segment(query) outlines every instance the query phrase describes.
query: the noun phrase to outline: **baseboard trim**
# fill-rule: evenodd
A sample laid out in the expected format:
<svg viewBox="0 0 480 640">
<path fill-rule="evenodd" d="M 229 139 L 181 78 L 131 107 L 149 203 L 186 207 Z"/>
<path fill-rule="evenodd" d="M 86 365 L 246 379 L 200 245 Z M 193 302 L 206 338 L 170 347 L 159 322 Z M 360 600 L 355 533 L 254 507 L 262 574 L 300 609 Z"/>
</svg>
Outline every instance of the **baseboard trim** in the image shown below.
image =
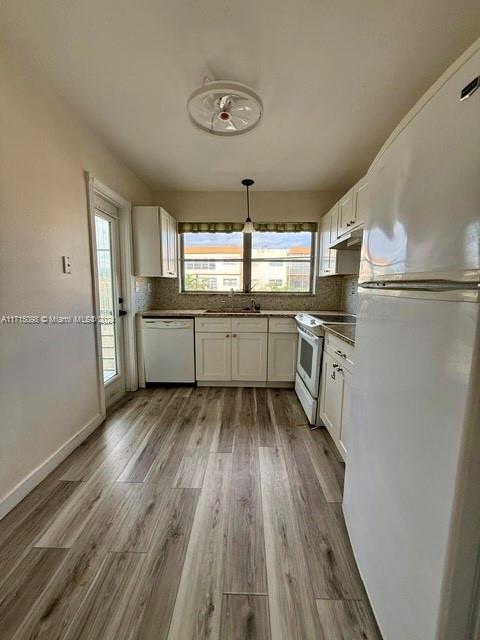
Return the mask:
<svg viewBox="0 0 480 640">
<path fill-rule="evenodd" d="M 0 521 L 10 511 L 29 493 L 71 453 L 104 421 L 105 415 L 98 414 L 84 426 L 65 443 L 22 480 L 5 496 L 0 501 Z"/>
<path fill-rule="evenodd" d="M 276 388 L 294 388 L 294 382 L 276 382 L 268 381 L 270 382 L 260 381 L 205 381 L 197 380 L 197 386 L 229 387 L 237 387 Z"/>
</svg>

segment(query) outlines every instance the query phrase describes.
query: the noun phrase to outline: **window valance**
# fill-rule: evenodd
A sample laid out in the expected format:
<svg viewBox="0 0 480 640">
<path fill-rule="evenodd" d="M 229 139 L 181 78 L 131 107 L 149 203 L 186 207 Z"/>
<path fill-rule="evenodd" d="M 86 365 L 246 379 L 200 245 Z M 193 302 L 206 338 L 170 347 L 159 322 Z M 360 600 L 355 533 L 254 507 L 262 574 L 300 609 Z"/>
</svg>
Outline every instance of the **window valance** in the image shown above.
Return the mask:
<svg viewBox="0 0 480 640">
<path fill-rule="evenodd" d="M 243 231 L 244 223 L 240 222 L 178 222 L 178 233 L 199 233 L 203 232 L 214 233 L 230 233 Z M 301 231 L 313 232 L 317 231 L 317 222 L 295 222 L 273 223 L 254 223 L 254 229 L 258 232 L 303 232 Z"/>
</svg>

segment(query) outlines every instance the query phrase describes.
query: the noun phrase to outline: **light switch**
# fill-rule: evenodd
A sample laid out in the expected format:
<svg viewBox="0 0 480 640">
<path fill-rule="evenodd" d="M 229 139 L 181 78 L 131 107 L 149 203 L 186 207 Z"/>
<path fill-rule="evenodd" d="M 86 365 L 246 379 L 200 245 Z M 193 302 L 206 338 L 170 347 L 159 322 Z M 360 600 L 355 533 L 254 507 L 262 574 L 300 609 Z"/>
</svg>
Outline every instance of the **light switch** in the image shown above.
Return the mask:
<svg viewBox="0 0 480 640">
<path fill-rule="evenodd" d="M 72 272 L 71 263 L 71 258 L 68 256 L 62 256 L 63 266 L 63 271 L 65 274 L 69 274 Z"/>
</svg>

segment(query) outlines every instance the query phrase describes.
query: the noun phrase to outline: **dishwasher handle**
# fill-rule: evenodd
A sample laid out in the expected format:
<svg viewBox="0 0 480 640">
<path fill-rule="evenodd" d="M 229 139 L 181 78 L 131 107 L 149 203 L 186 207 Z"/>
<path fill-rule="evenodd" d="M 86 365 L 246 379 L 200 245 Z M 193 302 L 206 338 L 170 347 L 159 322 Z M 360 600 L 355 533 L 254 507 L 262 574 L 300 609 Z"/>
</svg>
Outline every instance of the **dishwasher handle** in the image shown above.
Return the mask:
<svg viewBox="0 0 480 640">
<path fill-rule="evenodd" d="M 173 320 L 161 319 L 149 320 L 145 319 L 144 324 L 146 329 L 172 330 L 179 329 L 193 329 L 193 322 L 191 319 L 187 320 L 179 320 L 171 319 Z"/>
</svg>

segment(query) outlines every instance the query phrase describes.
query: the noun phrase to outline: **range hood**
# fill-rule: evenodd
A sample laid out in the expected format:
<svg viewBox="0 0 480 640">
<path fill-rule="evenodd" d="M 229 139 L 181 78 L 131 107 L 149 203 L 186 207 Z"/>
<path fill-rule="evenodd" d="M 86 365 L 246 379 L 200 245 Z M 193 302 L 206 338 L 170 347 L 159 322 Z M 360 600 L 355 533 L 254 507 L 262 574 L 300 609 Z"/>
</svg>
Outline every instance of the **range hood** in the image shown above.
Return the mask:
<svg viewBox="0 0 480 640">
<path fill-rule="evenodd" d="M 343 235 L 336 243 L 331 245 L 330 249 L 341 250 L 353 250 L 358 251 L 361 249 L 363 234 L 363 228 L 357 228 Z"/>
</svg>

